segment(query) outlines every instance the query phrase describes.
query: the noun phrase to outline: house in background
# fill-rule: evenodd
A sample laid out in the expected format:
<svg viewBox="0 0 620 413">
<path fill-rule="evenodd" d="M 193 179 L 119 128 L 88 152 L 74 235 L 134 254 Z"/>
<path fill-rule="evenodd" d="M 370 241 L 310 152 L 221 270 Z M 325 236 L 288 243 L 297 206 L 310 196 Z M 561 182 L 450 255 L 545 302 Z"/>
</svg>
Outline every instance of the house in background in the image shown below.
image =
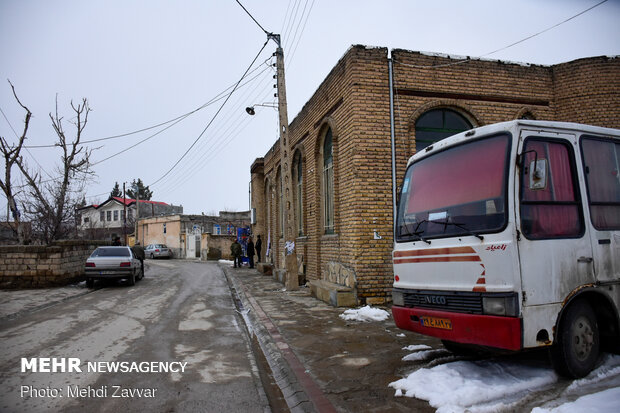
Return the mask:
<svg viewBox="0 0 620 413">
<path fill-rule="evenodd" d="M 101 204 L 88 206 L 77 209 L 76 214 L 78 217 L 78 233 L 80 237 L 88 239 L 112 239 L 118 236 L 122 238 L 124 234 L 132 234 L 135 229 L 135 220 L 139 213 L 139 218 L 175 214 L 182 214 L 183 210 L 183 206 L 176 206 L 162 202 L 155 201 L 141 200 L 137 201 L 129 198 L 116 197 L 112 197 Z"/>
<path fill-rule="evenodd" d="M 140 218 L 138 222 L 138 230 L 137 239 L 145 247 L 150 244 L 165 244 L 171 249 L 175 258 L 199 259 L 206 260 L 208 256 L 211 259 L 228 258 L 228 250 L 230 243 L 236 236 L 239 228 L 245 229 L 250 227 L 250 211 L 232 212 L 220 211 L 219 216 L 199 215 L 186 215 L 178 214 Z"/>
</svg>

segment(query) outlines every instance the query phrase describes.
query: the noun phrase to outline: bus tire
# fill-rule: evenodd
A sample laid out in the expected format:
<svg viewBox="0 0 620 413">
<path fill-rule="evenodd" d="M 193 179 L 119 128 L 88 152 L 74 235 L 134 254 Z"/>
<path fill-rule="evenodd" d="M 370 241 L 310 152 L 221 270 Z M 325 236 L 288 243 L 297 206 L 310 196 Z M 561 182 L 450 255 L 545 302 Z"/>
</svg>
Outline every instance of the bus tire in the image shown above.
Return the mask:
<svg viewBox="0 0 620 413">
<path fill-rule="evenodd" d="M 561 320 L 556 341 L 551 348 L 551 361 L 557 373 L 568 378 L 581 378 L 590 373 L 595 366 L 599 355 L 600 345 L 600 336 L 596 316 L 590 305 L 584 300 L 579 300 L 569 306 Z"/>
</svg>

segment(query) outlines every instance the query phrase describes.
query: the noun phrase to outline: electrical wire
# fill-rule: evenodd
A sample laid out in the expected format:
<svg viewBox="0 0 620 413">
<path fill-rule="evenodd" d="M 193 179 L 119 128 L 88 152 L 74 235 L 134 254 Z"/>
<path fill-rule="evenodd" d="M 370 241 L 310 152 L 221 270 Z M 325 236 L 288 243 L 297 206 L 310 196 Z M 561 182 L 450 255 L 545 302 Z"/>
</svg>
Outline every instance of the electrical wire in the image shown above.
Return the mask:
<svg viewBox="0 0 620 413">
<path fill-rule="evenodd" d="M 107 140 L 115 139 L 132 135 L 147 131 L 176 121 L 182 118 L 185 118 L 209 106 L 219 100 L 223 99 L 226 92 L 236 85 L 232 84 L 209 101 L 203 104 L 197 108 L 191 111 L 164 122 L 137 130 L 121 134 L 106 137 L 87 140 L 80 142 L 80 145 Z M 57 146 L 55 143 L 50 145 L 36 145 L 24 146 L 28 148 L 48 148 Z M 258 66 L 249 73 L 253 73 L 261 67 Z M 251 78 L 249 81 L 240 86 L 241 88 L 255 78 Z"/>
<path fill-rule="evenodd" d="M 188 157 L 182 168 L 178 169 L 166 179 L 160 188 L 163 191 L 177 189 L 182 186 L 188 181 L 186 171 L 190 171 L 195 174 L 204 169 L 207 164 L 205 158 L 211 155 L 218 155 L 225 145 L 221 145 L 228 135 L 235 133 L 246 126 L 247 121 L 254 118 L 247 116 L 242 106 L 247 106 L 247 102 L 257 102 L 259 97 L 264 98 L 266 90 L 270 85 L 272 79 L 270 77 L 258 82 L 252 89 L 248 89 L 242 94 L 237 97 L 236 101 L 231 103 L 229 110 L 219 122 L 215 129 L 211 130 L 210 135 L 197 146 Z M 256 93 L 259 88 L 260 92 Z"/>
<path fill-rule="evenodd" d="M 52 177 L 42 166 L 29 150 L 27 146 L 22 145 L 22 148 L 24 148 L 26 152 L 46 175 L 53 180 L 58 179 L 53 177 Z M 0 106 L 0 111 L 8 124 L 10 128 L 13 132 L 18 140 L 20 139 L 19 135 L 16 132 L 8 118 Z"/>
<path fill-rule="evenodd" d="M 255 18 L 249 12 L 241 3 L 239 0 L 236 0 L 236 1 L 241 7 L 249 16 L 261 29 L 265 34 L 269 34 Z"/>
<path fill-rule="evenodd" d="M 252 62 L 248 67 L 233 89 L 228 95 L 225 100 L 220 107 L 211 120 L 192 144 L 185 152 L 167 172 L 154 182 L 149 185 L 155 185 L 168 175 L 185 157 L 201 138 L 217 117 L 230 98 L 256 61 L 266 46 L 269 40 L 267 40 L 263 45 Z"/>
<path fill-rule="evenodd" d="M 543 30 L 508 45 L 482 55 L 479 57 L 485 57 L 507 49 L 531 39 L 537 36 L 553 29 L 572 20 L 597 7 L 607 2 L 609 0 L 604 0 L 568 18 L 558 23 Z M 413 65 L 401 62 L 395 60 L 395 62 L 408 67 L 425 69 L 430 68 L 439 68 L 452 66 L 467 63 L 473 60 L 469 58 L 455 62 L 437 65 Z"/>
</svg>

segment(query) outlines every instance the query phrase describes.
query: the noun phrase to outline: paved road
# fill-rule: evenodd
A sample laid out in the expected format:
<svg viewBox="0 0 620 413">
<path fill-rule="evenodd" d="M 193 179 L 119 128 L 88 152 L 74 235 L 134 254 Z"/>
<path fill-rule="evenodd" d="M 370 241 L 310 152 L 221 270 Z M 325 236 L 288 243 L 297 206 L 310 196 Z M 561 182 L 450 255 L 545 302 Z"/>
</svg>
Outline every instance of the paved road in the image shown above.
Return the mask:
<svg viewBox="0 0 620 413">
<path fill-rule="evenodd" d="M 0 412 L 48 411 L 79 412 L 157 411 L 210 412 L 230 411 L 261 412 L 269 410 L 241 318 L 236 311 L 225 277 L 217 264 L 176 261 L 148 261 L 146 277 L 133 288 L 120 284 L 108 285 L 91 293 L 68 300 L 43 310 L 21 314 L 17 318 L 0 320 Z M 21 358 L 79 358 L 82 372 L 22 372 Z M 139 367 L 141 372 L 110 372 L 98 366 L 92 371 L 87 371 L 88 362 L 127 362 L 126 368 Z M 166 362 L 187 363 L 182 372 L 180 363 L 168 365 L 177 372 L 146 372 L 144 362 Z M 111 397 L 115 392 L 120 395 L 139 392 L 141 397 Z M 86 392 L 86 397 L 75 396 L 78 391 Z"/>
</svg>

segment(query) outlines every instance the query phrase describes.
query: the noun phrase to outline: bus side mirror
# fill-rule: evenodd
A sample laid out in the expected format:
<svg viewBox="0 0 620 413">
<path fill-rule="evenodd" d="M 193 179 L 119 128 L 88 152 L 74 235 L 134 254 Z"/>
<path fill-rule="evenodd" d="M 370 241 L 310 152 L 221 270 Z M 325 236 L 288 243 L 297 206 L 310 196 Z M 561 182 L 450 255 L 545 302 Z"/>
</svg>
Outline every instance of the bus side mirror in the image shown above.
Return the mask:
<svg viewBox="0 0 620 413">
<path fill-rule="evenodd" d="M 541 190 L 547 188 L 547 168 L 548 164 L 547 159 L 537 159 L 531 162 L 530 161 L 529 172 L 530 170 L 529 179 L 529 190 Z"/>
</svg>

